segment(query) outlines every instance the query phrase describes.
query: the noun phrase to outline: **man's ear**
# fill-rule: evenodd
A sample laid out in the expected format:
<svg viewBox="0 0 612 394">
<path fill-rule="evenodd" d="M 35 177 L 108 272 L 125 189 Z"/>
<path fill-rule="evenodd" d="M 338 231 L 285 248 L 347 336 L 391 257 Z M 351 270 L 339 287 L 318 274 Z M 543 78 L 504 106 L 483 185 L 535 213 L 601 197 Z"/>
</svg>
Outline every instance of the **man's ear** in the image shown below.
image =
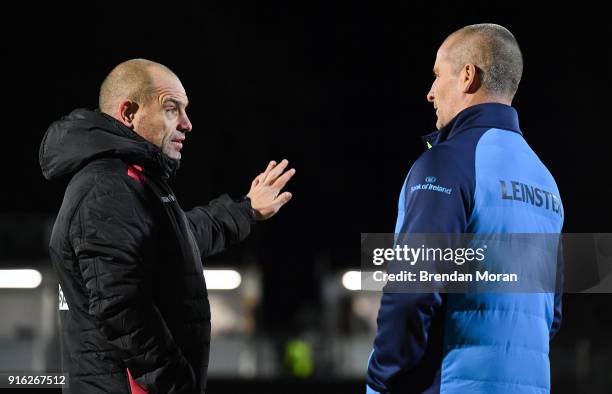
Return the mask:
<svg viewBox="0 0 612 394">
<path fill-rule="evenodd" d="M 139 109 L 139 105 L 135 102 L 127 99 L 120 102 L 117 115 L 117 119 L 123 123 L 123 124 L 132 129 L 134 128 L 134 120 L 136 113 Z"/>
<path fill-rule="evenodd" d="M 480 74 L 477 66 L 469 63 L 465 64 L 461 71 L 460 81 L 462 85 L 462 89 L 463 93 L 469 94 L 473 94 L 479 89 L 481 85 Z"/>
</svg>

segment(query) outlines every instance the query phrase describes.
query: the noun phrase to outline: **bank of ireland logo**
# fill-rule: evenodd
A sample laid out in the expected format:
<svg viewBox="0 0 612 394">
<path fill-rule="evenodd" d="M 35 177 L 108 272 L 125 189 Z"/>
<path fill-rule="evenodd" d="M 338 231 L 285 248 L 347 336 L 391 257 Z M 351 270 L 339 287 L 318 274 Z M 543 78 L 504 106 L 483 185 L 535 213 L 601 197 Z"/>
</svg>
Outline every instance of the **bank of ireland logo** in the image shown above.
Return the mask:
<svg viewBox="0 0 612 394">
<path fill-rule="evenodd" d="M 423 191 L 432 191 L 444 193 L 449 195 L 452 193 L 452 189 L 447 187 L 441 186 L 437 184 L 438 180 L 435 176 L 428 176 L 424 178 L 425 183 L 420 184 L 416 184 L 410 187 L 410 192 Z"/>
</svg>

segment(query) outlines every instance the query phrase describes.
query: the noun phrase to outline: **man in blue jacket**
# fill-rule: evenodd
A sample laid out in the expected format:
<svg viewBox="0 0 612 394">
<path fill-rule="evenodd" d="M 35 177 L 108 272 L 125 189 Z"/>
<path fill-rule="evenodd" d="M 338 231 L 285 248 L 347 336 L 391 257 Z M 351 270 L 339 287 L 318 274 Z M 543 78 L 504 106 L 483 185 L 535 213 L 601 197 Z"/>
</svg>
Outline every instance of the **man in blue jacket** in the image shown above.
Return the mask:
<svg viewBox="0 0 612 394">
<path fill-rule="evenodd" d="M 519 84 L 523 67 L 521 51 L 512 33 L 499 25 L 481 24 L 465 27 L 451 34 L 438 49 L 434 67 L 435 79 L 426 98 L 436 109 L 438 130 L 422 138 L 427 149 L 414 164 L 407 177 L 399 198 L 399 209 L 395 233 L 561 233 L 564 215 L 559 192 L 553 177 L 526 142 L 519 127 L 517 112 L 511 105 Z M 378 330 L 368 365 L 367 393 L 546 393 L 550 392 L 549 341 L 559 328 L 561 315 L 561 297 L 552 293 L 513 293 L 413 294 L 384 292 L 378 316 Z M 436 183 L 441 188 L 423 189 L 414 186 L 427 181 Z"/>
</svg>

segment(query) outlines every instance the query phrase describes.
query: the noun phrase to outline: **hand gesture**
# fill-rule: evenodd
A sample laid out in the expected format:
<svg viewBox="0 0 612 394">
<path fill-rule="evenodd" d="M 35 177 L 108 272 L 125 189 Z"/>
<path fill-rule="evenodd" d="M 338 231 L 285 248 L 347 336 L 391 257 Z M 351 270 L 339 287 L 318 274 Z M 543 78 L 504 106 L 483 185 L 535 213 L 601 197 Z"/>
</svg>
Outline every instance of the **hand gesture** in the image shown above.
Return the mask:
<svg viewBox="0 0 612 394">
<path fill-rule="evenodd" d="M 246 196 L 250 198 L 252 207 L 255 212 L 256 220 L 265 220 L 271 217 L 277 213 L 283 205 L 287 203 L 292 197 L 291 192 L 284 192 L 278 195 L 295 173 L 295 169 L 285 170 L 288 164 L 288 160 L 284 159 L 277 165 L 276 161 L 271 161 L 264 172 L 258 175 L 253 181 L 249 192 Z"/>
</svg>

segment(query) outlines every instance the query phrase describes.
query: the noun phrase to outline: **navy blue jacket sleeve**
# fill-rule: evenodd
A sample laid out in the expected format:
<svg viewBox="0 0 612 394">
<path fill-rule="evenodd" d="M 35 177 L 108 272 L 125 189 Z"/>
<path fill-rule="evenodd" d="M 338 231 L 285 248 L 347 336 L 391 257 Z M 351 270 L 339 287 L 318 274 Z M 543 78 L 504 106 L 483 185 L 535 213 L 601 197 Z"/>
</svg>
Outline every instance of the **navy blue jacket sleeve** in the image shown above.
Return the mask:
<svg viewBox="0 0 612 394">
<path fill-rule="evenodd" d="M 423 154 L 409 172 L 400 195 L 396 233 L 465 233 L 472 204 L 473 189 L 473 161 L 468 158 L 459 158 L 444 146 L 438 145 Z M 442 296 L 438 293 L 420 294 L 383 292 L 377 321 L 378 327 L 373 350 L 368 363 L 367 382 L 369 392 L 389 392 L 395 376 L 418 365 L 427 347 L 429 330 L 433 317 L 442 307 Z"/>
<path fill-rule="evenodd" d="M 554 316 L 550 332 L 550 339 L 552 340 L 559 330 L 561 325 L 562 317 L 562 293 L 558 292 L 560 293 L 555 293 L 554 298 Z"/>
<path fill-rule="evenodd" d="M 554 297 L 554 314 L 552 323 L 549 335 L 549 339 L 552 340 L 559 330 L 561 325 L 562 317 L 562 301 L 564 274 L 564 261 L 563 252 L 562 237 L 560 237 L 559 246 L 557 254 L 558 258 L 557 259 L 556 284 L 556 291 Z"/>
</svg>

